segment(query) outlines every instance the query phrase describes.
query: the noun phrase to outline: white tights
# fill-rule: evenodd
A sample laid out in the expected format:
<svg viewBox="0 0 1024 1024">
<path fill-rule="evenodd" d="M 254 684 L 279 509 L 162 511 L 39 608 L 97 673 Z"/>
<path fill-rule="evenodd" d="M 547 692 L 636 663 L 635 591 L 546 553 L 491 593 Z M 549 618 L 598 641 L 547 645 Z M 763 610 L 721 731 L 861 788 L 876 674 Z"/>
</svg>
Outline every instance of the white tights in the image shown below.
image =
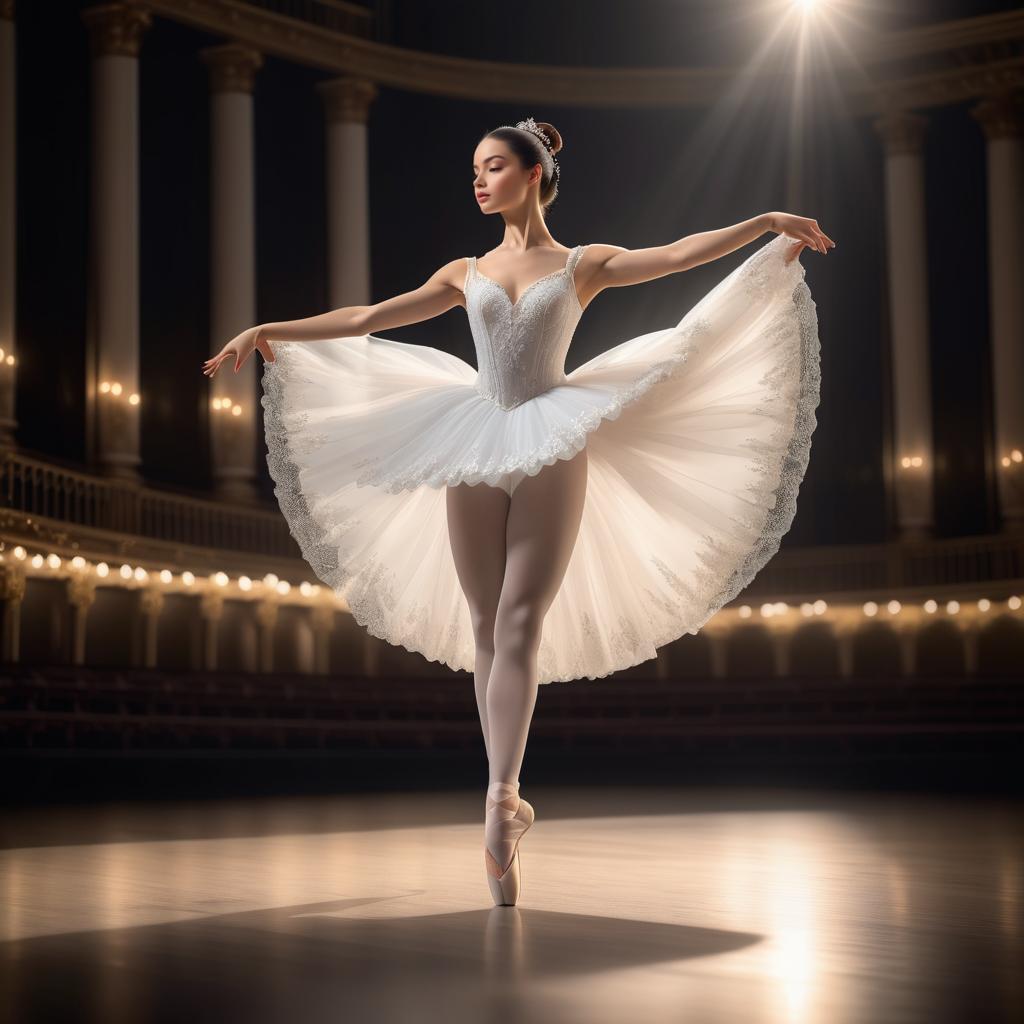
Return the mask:
<svg viewBox="0 0 1024 1024">
<path fill-rule="evenodd" d="M 447 520 L 455 566 L 472 615 L 476 644 L 474 687 L 489 766 L 489 783 L 517 787 L 538 690 L 537 657 L 544 618 L 561 585 L 579 531 L 587 490 L 587 453 L 585 448 L 570 460 L 560 460 L 518 481 L 511 496 L 504 488 L 464 484 L 447 489 Z M 501 790 L 506 801 L 511 793 Z"/>
</svg>

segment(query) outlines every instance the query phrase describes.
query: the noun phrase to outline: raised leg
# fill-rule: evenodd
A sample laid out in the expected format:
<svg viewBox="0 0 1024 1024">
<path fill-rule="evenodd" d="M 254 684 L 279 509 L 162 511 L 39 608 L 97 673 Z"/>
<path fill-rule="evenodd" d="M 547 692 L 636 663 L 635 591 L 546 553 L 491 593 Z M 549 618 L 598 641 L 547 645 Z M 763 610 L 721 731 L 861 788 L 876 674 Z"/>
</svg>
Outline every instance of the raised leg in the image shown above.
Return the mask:
<svg viewBox="0 0 1024 1024">
<path fill-rule="evenodd" d="M 475 646 L 474 687 L 485 747 L 489 760 L 490 748 L 486 695 L 494 654 L 494 634 L 496 613 L 505 570 L 506 552 L 506 525 L 511 499 L 505 490 L 483 484 L 447 487 L 447 518 L 450 542 L 457 574 L 469 606 L 474 632 Z"/>
</svg>

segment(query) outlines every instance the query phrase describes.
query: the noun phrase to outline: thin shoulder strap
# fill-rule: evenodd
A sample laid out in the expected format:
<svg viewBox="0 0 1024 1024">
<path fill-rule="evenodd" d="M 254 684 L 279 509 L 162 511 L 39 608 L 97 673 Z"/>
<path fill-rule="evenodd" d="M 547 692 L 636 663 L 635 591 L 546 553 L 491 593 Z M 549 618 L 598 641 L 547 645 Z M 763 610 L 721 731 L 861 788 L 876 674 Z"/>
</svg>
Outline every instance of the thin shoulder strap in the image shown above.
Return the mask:
<svg viewBox="0 0 1024 1024">
<path fill-rule="evenodd" d="M 583 252 L 587 245 L 577 245 L 570 255 L 567 267 L 568 276 L 572 279 L 573 278 L 576 265 Z"/>
<path fill-rule="evenodd" d="M 467 270 L 464 282 L 463 292 L 465 293 L 471 277 L 475 271 L 476 263 L 476 256 L 471 256 L 467 258 Z"/>
</svg>

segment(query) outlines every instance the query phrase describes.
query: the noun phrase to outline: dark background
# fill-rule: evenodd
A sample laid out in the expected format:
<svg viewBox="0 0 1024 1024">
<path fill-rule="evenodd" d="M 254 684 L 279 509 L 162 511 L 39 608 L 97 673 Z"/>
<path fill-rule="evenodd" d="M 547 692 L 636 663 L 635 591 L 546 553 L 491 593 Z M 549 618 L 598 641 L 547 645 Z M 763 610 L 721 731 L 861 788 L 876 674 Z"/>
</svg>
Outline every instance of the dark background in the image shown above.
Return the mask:
<svg viewBox="0 0 1024 1024">
<path fill-rule="evenodd" d="M 605 111 L 536 102 L 525 109 L 491 102 L 483 82 L 478 99 L 466 101 L 381 88 L 369 118 L 372 302 L 415 288 L 444 262 L 492 248 L 501 239 L 501 218 L 481 216 L 472 195 L 472 152 L 484 131 L 529 116 L 554 123 L 563 136 L 561 192 L 549 215 L 550 230 L 561 243 L 607 242 L 633 248 L 656 245 L 786 206 L 785 160 L 793 111 L 785 94 L 762 91 L 723 97 L 713 110 Z M 867 119 L 846 118 L 842 98 L 819 85 L 801 108 L 804 190 L 796 213 L 815 217 L 838 245 L 827 259 L 806 250 L 802 257 L 818 308 L 824 378 L 814 451 L 801 493 L 801 509 L 783 546 L 883 541 L 890 533 L 883 478 L 889 419 L 882 145 Z M 81 2 L 35 3 L 17 3 L 19 440 L 25 448 L 73 464 L 84 460 L 85 326 L 90 154 L 90 58 Z M 208 381 L 199 364 L 228 340 L 209 338 L 209 77 L 197 51 L 225 41 L 155 16 L 141 47 L 141 374 L 144 475 L 154 485 L 200 491 L 208 487 Z M 937 530 L 940 537 L 982 533 L 993 528 L 991 483 L 985 464 L 990 422 L 984 137 L 965 104 L 928 111 L 926 163 Z M 791 60 L 777 16 L 758 3 L 715 0 L 557 3 L 522 0 L 514 9 L 494 4 L 386 0 L 376 3 L 376 39 L 402 47 L 468 58 L 576 67 L 746 65 L 778 31 L 772 53 Z M 268 56 L 255 87 L 258 322 L 322 313 L 327 307 L 323 112 L 314 84 L 330 75 Z M 568 371 L 615 342 L 677 323 L 693 303 L 753 250 L 753 245 L 685 274 L 602 294 L 586 311 L 567 361 Z M 918 2 L 856 7 L 859 20 L 894 29 L 1018 8 L 1018 3 Z M 476 365 L 465 311 L 457 308 L 431 321 L 387 332 L 392 338 L 446 349 Z M 263 491 L 273 495 L 261 457 Z"/>
</svg>

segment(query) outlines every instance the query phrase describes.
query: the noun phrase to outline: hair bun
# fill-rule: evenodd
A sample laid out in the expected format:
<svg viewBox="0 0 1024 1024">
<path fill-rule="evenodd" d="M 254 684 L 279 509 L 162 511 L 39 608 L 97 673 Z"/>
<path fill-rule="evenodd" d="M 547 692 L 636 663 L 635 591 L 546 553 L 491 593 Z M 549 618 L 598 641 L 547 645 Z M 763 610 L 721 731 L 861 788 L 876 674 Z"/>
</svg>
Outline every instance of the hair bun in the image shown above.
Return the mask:
<svg viewBox="0 0 1024 1024">
<path fill-rule="evenodd" d="M 562 137 L 555 127 L 551 124 L 547 122 L 535 122 L 538 128 L 546 134 L 551 141 L 550 151 L 553 155 L 558 153 L 563 147 Z"/>
</svg>

